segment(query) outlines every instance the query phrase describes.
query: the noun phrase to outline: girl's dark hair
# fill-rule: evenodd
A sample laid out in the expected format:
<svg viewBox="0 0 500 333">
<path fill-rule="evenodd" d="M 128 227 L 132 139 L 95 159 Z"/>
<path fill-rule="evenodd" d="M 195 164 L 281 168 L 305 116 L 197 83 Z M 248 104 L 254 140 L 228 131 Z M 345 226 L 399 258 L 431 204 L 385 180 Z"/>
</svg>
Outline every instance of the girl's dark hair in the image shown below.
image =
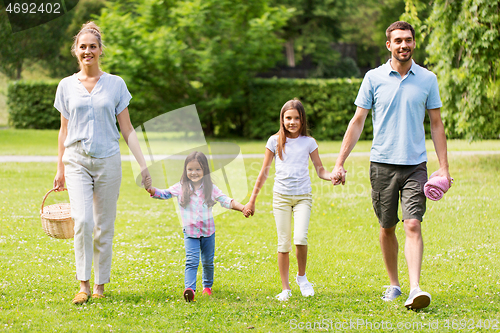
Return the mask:
<svg viewBox="0 0 500 333">
<path fill-rule="evenodd" d="M 294 99 L 286 102 L 283 106 L 280 113 L 280 130 L 276 134 L 278 135 L 277 146 L 277 150 L 279 158 L 283 161 L 283 152 L 285 151 L 285 147 L 286 139 L 289 134 L 288 130 L 285 129 L 284 122 L 284 113 L 290 109 L 294 109 L 298 111 L 300 119 L 301 125 L 300 131 L 300 135 L 305 136 L 309 136 L 309 132 L 306 119 L 305 110 L 302 103 L 298 99 Z"/>
<path fill-rule="evenodd" d="M 79 37 L 84 34 L 89 33 L 93 34 L 96 38 L 98 42 L 100 50 L 101 48 L 101 51 L 104 47 L 102 40 L 100 28 L 94 23 L 94 22 L 90 21 L 84 24 L 83 24 L 81 29 L 78 33 L 78 34 L 73 37 L 74 41 L 71 48 L 71 52 L 73 56 L 76 56 L 76 50 Z"/>
<path fill-rule="evenodd" d="M 201 152 L 195 151 L 188 155 L 185 161 L 183 173 L 180 181 L 182 188 L 182 197 L 180 201 L 180 205 L 185 208 L 189 205 L 190 201 L 190 197 L 194 192 L 194 187 L 189 179 L 187 175 L 187 164 L 192 161 L 197 161 L 200 165 L 202 169 L 203 173 L 203 191 L 205 199 L 204 203 L 209 207 L 213 206 L 215 202 L 212 197 L 213 183 L 210 176 L 210 171 L 208 161 L 206 156 Z"/>
</svg>

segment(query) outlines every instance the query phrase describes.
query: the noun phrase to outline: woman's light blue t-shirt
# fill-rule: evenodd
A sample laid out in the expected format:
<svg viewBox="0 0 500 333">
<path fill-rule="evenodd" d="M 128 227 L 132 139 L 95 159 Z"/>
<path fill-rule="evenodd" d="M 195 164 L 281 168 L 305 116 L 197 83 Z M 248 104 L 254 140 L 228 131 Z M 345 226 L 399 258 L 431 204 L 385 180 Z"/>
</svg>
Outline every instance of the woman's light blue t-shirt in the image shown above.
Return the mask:
<svg viewBox="0 0 500 333">
<path fill-rule="evenodd" d="M 416 64 L 412 61 L 412 67 L 403 79 L 397 71 L 392 69 L 390 61 L 368 72 L 365 76 L 354 104 L 365 109 L 372 109 L 373 137 L 370 160 L 374 162 L 401 165 L 416 165 L 427 161 L 425 142 L 424 118 L 426 110 L 440 108 L 442 104 L 440 99 L 437 79 L 435 74 Z"/>
<path fill-rule="evenodd" d="M 123 79 L 115 75 L 103 73 L 90 94 L 79 79 L 74 75 L 65 78 L 59 83 L 56 94 L 54 106 L 68 121 L 68 133 L 63 146 L 67 147 L 80 140 L 82 147 L 88 155 L 97 158 L 105 158 L 119 153 L 119 141 L 120 136 L 116 124 L 116 116 L 122 112 L 129 104 L 132 97 L 127 88 Z"/>
<path fill-rule="evenodd" d="M 282 161 L 277 153 L 277 143 L 278 135 L 273 135 L 267 141 L 266 148 L 275 154 L 275 179 L 273 191 L 286 195 L 300 195 L 310 193 L 312 191 L 309 173 L 309 157 L 312 152 L 318 148 L 318 146 L 314 138 L 306 136 L 300 136 L 297 138 L 287 138 L 285 145 L 285 150 L 282 155 L 283 159 Z"/>
</svg>

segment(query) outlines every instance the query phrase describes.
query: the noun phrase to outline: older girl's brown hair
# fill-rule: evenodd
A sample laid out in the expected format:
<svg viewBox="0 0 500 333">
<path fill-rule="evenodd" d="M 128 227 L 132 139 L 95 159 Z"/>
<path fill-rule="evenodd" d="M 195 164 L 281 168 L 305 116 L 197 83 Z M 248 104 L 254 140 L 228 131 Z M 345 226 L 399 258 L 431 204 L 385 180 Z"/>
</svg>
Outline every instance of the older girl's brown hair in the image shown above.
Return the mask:
<svg viewBox="0 0 500 333">
<path fill-rule="evenodd" d="M 104 46 L 102 42 L 101 32 L 99 27 L 94 23 L 94 22 L 90 21 L 84 24 L 83 23 L 81 30 L 74 36 L 74 40 L 73 44 L 71 48 L 71 52 L 73 56 L 76 56 L 76 50 L 79 37 L 84 34 L 89 33 L 93 34 L 96 38 L 98 42 L 99 48 L 102 50 Z"/>
<path fill-rule="evenodd" d="M 279 158 L 283 161 L 283 152 L 285 152 L 285 148 L 286 138 L 290 135 L 289 131 L 285 129 L 284 122 L 284 113 L 289 110 L 294 109 L 298 111 L 300 119 L 301 125 L 300 132 L 299 134 L 303 136 L 309 136 L 309 132 L 306 119 L 305 110 L 301 101 L 297 99 L 293 99 L 286 102 L 283 106 L 280 113 L 280 130 L 276 134 L 278 135 L 277 146 L 277 150 Z"/>
<path fill-rule="evenodd" d="M 209 207 L 213 206 L 215 202 L 212 197 L 213 183 L 210 176 L 210 171 L 208 161 L 206 156 L 201 152 L 195 151 L 188 155 L 185 161 L 183 173 L 180 181 L 182 189 L 182 197 L 180 201 L 180 205 L 185 208 L 189 205 L 190 201 L 190 197 L 194 192 L 194 187 L 191 181 L 187 175 L 187 164 L 192 161 L 197 161 L 200 165 L 202 169 L 203 173 L 203 191 L 205 200 L 204 203 Z"/>
</svg>

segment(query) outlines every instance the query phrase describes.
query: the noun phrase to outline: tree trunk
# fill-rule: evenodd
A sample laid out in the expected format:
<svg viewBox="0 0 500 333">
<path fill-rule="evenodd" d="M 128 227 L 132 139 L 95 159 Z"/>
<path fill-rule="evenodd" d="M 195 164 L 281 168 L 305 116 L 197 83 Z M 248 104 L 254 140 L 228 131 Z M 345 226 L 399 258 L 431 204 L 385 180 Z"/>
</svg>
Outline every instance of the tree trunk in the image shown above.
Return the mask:
<svg viewBox="0 0 500 333">
<path fill-rule="evenodd" d="M 287 65 L 292 68 L 295 67 L 294 47 L 294 44 L 293 39 L 291 39 L 285 43 L 286 54 L 287 60 Z"/>
<path fill-rule="evenodd" d="M 20 80 L 21 79 L 22 67 L 22 61 L 20 61 L 17 63 L 16 72 L 16 80 Z"/>
</svg>

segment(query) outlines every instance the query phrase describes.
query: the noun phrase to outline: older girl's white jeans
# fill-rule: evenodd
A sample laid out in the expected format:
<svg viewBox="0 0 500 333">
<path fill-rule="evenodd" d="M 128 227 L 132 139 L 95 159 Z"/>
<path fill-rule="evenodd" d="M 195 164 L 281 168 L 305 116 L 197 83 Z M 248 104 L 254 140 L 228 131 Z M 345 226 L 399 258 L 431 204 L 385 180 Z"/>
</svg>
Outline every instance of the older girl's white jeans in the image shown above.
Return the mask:
<svg viewBox="0 0 500 333">
<path fill-rule="evenodd" d="M 273 194 L 273 215 L 274 213 L 277 228 L 278 240 L 278 247 L 277 251 L 281 253 L 289 253 L 292 249 L 292 215 L 294 220 L 294 245 L 308 245 L 307 237 L 312 205 L 312 194 L 310 193 L 299 195 L 286 195 L 275 192 Z"/>
<path fill-rule="evenodd" d="M 71 205 L 71 214 L 75 221 L 75 232 L 74 241 L 76 272 L 76 279 L 82 281 L 90 280 L 92 264 L 94 260 L 94 284 L 104 284 L 110 282 L 110 276 L 112 256 L 112 243 L 117 203 L 121 181 L 121 159 L 119 153 L 107 158 L 94 158 L 86 154 L 80 143 L 80 141 L 66 148 L 62 159 L 65 166 L 65 178 Z"/>
</svg>

